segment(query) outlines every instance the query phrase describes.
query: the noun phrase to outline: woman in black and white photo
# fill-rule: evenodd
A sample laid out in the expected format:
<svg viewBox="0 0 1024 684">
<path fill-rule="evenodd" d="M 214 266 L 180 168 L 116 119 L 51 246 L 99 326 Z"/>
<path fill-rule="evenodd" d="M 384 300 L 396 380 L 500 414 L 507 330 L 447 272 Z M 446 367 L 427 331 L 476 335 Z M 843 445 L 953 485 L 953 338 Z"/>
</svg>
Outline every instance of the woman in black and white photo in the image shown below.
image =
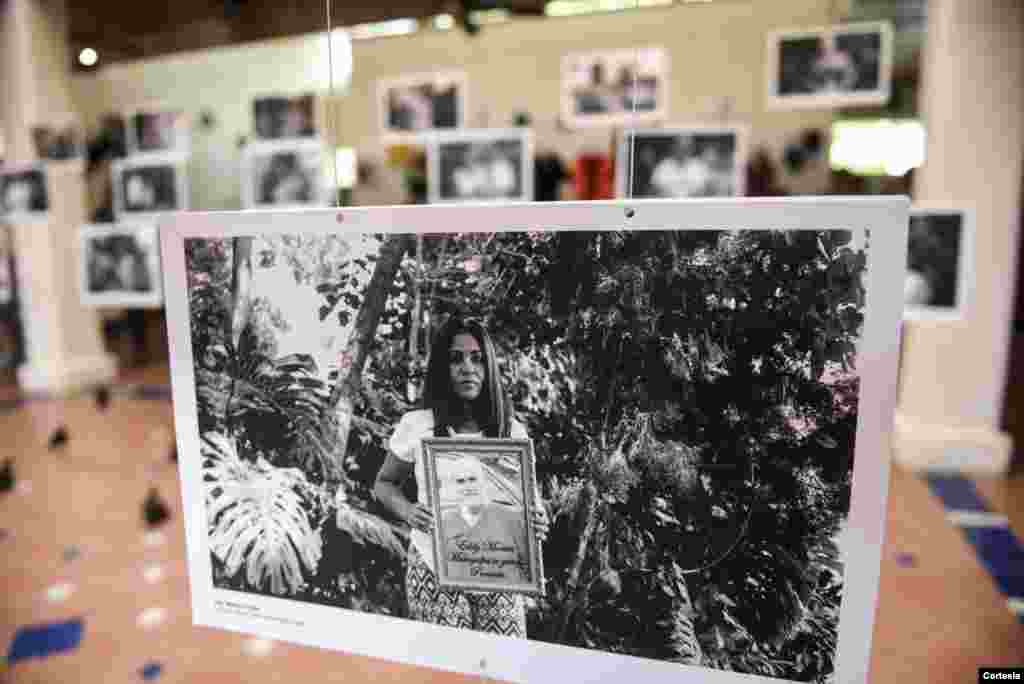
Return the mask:
<svg viewBox="0 0 1024 684">
<path fill-rule="evenodd" d="M 527 438 L 526 430 L 513 416 L 502 382 L 494 342 L 480 323 L 454 316 L 439 331 L 431 351 L 424 389 L 423 408 L 406 413 L 399 421 L 388 443 L 389 451 L 376 479 L 374 494 L 385 507 L 413 528 L 407 563 L 406 593 L 410 618 L 435 624 L 494 632 L 526 639 L 525 605 L 522 596 L 501 592 L 477 592 L 438 588 L 430 537 L 436 523 L 426 498 L 427 485 L 421 440 L 426 437 L 451 436 L 494 438 Z M 534 524 L 540 541 L 546 537 L 548 526 L 547 516 L 538 496 Z M 414 477 L 419 495 L 416 501 L 410 500 L 401 488 L 410 477 Z"/>
<path fill-rule="evenodd" d="M 2 188 L 2 208 L 4 213 L 15 214 L 33 213 L 46 211 L 49 207 L 45 173 L 38 168 L 25 171 L 0 175 L 0 188 Z"/>
</svg>

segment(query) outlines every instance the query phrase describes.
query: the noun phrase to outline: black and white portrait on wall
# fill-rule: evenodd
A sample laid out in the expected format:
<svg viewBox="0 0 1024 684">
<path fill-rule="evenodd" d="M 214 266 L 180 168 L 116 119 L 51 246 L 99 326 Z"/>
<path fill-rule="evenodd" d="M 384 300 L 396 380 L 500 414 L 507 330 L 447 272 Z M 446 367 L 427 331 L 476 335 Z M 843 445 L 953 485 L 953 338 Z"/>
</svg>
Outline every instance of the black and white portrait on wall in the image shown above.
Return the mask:
<svg viewBox="0 0 1024 684">
<path fill-rule="evenodd" d="M 891 90 L 893 37 L 891 25 L 886 22 L 872 22 L 772 33 L 768 39 L 768 100 L 771 107 L 777 109 L 789 108 L 882 105 L 888 101 Z"/>
<path fill-rule="evenodd" d="M 315 100 L 311 93 L 301 95 L 279 95 L 259 97 L 253 100 L 252 109 L 254 138 L 258 140 L 272 140 L 316 137 L 317 133 L 315 114 Z"/>
<path fill-rule="evenodd" d="M 521 201 L 531 201 L 533 194 L 533 138 L 529 129 L 478 129 L 439 133 L 433 137 L 428 145 L 428 200 L 433 203 Z"/>
<path fill-rule="evenodd" d="M 187 192 L 186 165 L 184 159 L 175 156 L 147 155 L 116 161 L 112 167 L 115 215 L 119 217 L 140 219 L 150 214 L 187 209 Z"/>
<path fill-rule="evenodd" d="M 46 171 L 42 164 L 25 166 L 0 167 L 0 207 L 7 221 L 31 220 L 45 216 L 50 207 L 50 202 L 47 185 Z"/>
<path fill-rule="evenodd" d="M 80 278 L 82 302 L 87 306 L 137 308 L 162 306 L 162 276 L 160 270 L 159 246 L 156 225 L 98 224 L 80 227 Z"/>
<path fill-rule="evenodd" d="M 962 318 L 973 275 L 971 247 L 973 236 L 972 213 L 964 209 L 916 208 L 910 213 L 905 294 L 906 317 L 913 319 L 939 319 Z"/>
<path fill-rule="evenodd" d="M 277 207 L 324 206 L 327 200 L 324 171 L 326 147 L 317 140 L 303 141 L 257 142 L 246 146 L 242 160 L 242 199 L 244 208 Z"/>
<path fill-rule="evenodd" d="M 908 202 L 903 198 L 648 202 L 626 218 L 621 202 L 341 209 L 302 212 L 180 213 L 161 226 L 177 432 L 195 623 L 518 682 L 617 681 L 736 684 L 750 680 L 858 683 L 866 678 L 881 555 L 900 303 L 885 294 L 902 280 Z"/>
<path fill-rule="evenodd" d="M 562 59 L 561 116 L 564 123 L 571 128 L 594 126 L 618 126 L 648 124 L 665 118 L 667 112 L 668 58 L 665 49 L 653 47 L 568 54 Z"/>
<path fill-rule="evenodd" d="M 654 198 L 727 197 L 742 195 L 746 158 L 746 129 L 742 127 L 685 126 L 660 129 L 629 130 L 621 139 L 616 160 L 617 197 Z"/>
<path fill-rule="evenodd" d="M 130 146 L 131 154 L 162 153 L 178 152 L 187 154 L 189 144 L 187 121 L 184 112 L 177 110 L 164 110 L 154 108 L 135 110 L 127 114 Z"/>
<path fill-rule="evenodd" d="M 410 136 L 431 131 L 461 128 L 466 126 L 468 81 L 466 74 L 458 70 L 432 73 L 412 74 L 400 77 L 380 80 L 377 84 L 378 99 L 382 133 L 387 136 L 395 137 Z"/>
</svg>

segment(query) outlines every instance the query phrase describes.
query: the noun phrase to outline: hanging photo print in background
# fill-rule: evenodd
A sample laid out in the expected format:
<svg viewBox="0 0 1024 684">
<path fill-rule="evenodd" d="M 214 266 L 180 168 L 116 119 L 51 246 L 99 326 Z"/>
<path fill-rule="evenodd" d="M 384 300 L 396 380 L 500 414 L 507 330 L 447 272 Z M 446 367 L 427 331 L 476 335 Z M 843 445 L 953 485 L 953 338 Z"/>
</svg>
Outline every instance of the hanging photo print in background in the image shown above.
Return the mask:
<svg viewBox="0 0 1024 684">
<path fill-rule="evenodd" d="M 454 71 L 432 73 L 414 74 L 392 79 L 383 79 L 377 82 L 378 102 L 382 134 L 392 139 L 438 130 L 462 128 L 466 125 L 467 99 L 467 75 L 463 72 Z"/>
<path fill-rule="evenodd" d="M 771 33 L 768 38 L 768 107 L 775 109 L 884 105 L 890 98 L 893 55 L 893 38 L 891 25 L 886 22 L 872 22 Z"/>
<path fill-rule="evenodd" d="M 77 123 L 71 119 L 67 119 L 55 125 L 41 125 L 33 127 L 31 131 L 34 148 L 37 156 L 40 160 L 51 161 L 65 161 L 83 156 L 83 139 L 81 131 Z"/>
<path fill-rule="evenodd" d="M 908 202 L 900 198 L 647 201 L 625 217 L 622 202 L 264 212 L 176 214 L 161 225 L 175 413 L 195 623 L 413 664 L 519 682 L 620 681 L 741 684 L 752 674 L 778 681 L 866 682 L 879 574 L 901 304 L 889 294 L 904 278 Z"/>
<path fill-rule="evenodd" d="M 524 128 L 504 129 L 476 129 L 438 133 L 433 136 L 428 144 L 428 163 L 427 182 L 429 203 L 528 201 L 533 200 L 533 186 L 534 176 L 532 131 Z"/>
<path fill-rule="evenodd" d="M 252 106 L 254 138 L 261 140 L 271 140 L 315 137 L 317 133 L 314 106 L 314 97 L 310 94 L 293 96 L 268 96 L 255 99 Z"/>
<path fill-rule="evenodd" d="M 621 138 L 616 162 L 617 197 L 650 198 L 729 197 L 744 194 L 746 159 L 746 129 L 739 127 L 686 126 L 660 129 L 630 130 Z"/>
<path fill-rule="evenodd" d="M 915 207 L 910 214 L 907 271 L 904 291 L 907 319 L 959 319 L 965 316 L 965 306 L 973 277 L 972 266 L 973 221 L 971 212 L 961 209 Z"/>
<path fill-rule="evenodd" d="M 665 49 L 654 47 L 637 48 L 569 54 L 563 57 L 561 68 L 561 120 L 570 128 L 626 126 L 648 124 L 663 120 L 667 114 L 667 83 L 668 57 Z"/>
<path fill-rule="evenodd" d="M 130 152 L 134 154 L 180 152 L 186 155 L 189 147 L 187 122 L 183 111 L 153 109 L 131 111 L 126 117 L 128 124 Z"/>
<path fill-rule="evenodd" d="M 160 307 L 163 302 L 157 229 L 154 225 L 101 224 L 84 226 L 79 230 L 81 263 L 79 267 L 82 301 L 86 306 L 131 308 Z"/>
<path fill-rule="evenodd" d="M 115 214 L 119 220 L 145 221 L 154 219 L 154 214 L 187 209 L 188 190 L 185 160 L 176 156 L 145 156 L 115 161 L 112 167 L 114 204 Z"/>
<path fill-rule="evenodd" d="M 0 171 L 0 208 L 5 220 L 11 223 L 44 219 L 50 207 L 45 166 L 41 162 L 33 165 L 3 167 Z"/>
<path fill-rule="evenodd" d="M 245 147 L 242 158 L 242 203 L 244 208 L 323 206 L 328 205 L 324 172 L 326 146 L 318 140 L 254 142 Z"/>
</svg>

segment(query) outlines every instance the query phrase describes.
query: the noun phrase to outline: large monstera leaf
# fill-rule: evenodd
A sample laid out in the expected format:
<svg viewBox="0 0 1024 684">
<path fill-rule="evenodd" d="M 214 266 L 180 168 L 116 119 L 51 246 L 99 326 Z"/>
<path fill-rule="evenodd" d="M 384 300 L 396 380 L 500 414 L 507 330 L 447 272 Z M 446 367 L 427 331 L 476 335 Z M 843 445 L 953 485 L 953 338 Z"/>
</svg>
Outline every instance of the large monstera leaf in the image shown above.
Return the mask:
<svg viewBox="0 0 1024 684">
<path fill-rule="evenodd" d="M 233 577 L 243 570 L 246 585 L 258 590 L 269 590 L 276 595 L 293 594 L 302 588 L 306 577 L 314 573 L 322 554 L 322 538 L 310 524 L 305 497 L 310 487 L 303 474 L 296 469 L 275 468 L 262 459 L 249 463 L 240 458 L 233 443 L 222 435 L 210 434 L 204 437 L 203 464 L 208 529 L 211 552 L 224 564 L 227 575 Z"/>
</svg>

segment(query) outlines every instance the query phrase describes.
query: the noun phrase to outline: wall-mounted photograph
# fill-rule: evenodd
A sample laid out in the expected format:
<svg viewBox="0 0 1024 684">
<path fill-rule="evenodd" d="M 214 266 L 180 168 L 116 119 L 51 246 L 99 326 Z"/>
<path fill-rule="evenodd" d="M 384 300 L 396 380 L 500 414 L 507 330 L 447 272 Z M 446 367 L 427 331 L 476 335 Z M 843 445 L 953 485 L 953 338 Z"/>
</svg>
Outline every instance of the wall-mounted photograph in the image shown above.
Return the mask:
<svg viewBox="0 0 1024 684">
<path fill-rule="evenodd" d="M 126 115 L 130 144 L 129 149 L 132 154 L 163 153 L 178 152 L 187 155 L 189 144 L 189 134 L 187 120 L 184 112 L 176 110 L 161 110 L 155 109 L 134 110 Z"/>
<path fill-rule="evenodd" d="M 747 131 L 745 127 L 678 126 L 668 128 L 629 130 L 621 137 L 616 162 L 616 193 L 619 198 L 671 198 L 740 196 L 744 194 Z"/>
<path fill-rule="evenodd" d="M 83 305 L 93 307 L 148 308 L 162 306 L 162 280 L 157 229 L 154 225 L 99 224 L 82 226 L 79 232 L 80 286 Z"/>
<path fill-rule="evenodd" d="M 905 316 L 910 319 L 963 319 L 968 294 L 973 278 L 972 250 L 973 234 L 972 212 L 962 209 L 917 207 L 911 211 L 909 226 L 907 264 L 905 287 Z"/>
<path fill-rule="evenodd" d="M 37 220 L 45 217 L 50 207 L 50 200 L 48 191 L 46 171 L 42 163 L 32 165 L 0 167 L 0 208 L 6 221 L 13 223 L 23 220 Z"/>
<path fill-rule="evenodd" d="M 327 204 L 327 185 L 325 175 L 326 147 L 317 140 L 297 141 L 261 141 L 248 144 L 242 154 L 242 198 L 243 208 L 252 208 L 322 206 Z"/>
<path fill-rule="evenodd" d="M 561 68 L 561 121 L 570 128 L 581 128 L 591 126 L 621 126 L 650 124 L 664 119 L 668 111 L 668 54 L 662 47 L 641 47 L 634 49 L 622 49 L 570 54 L 563 57 Z"/>
<path fill-rule="evenodd" d="M 115 161 L 112 167 L 113 183 L 114 211 L 119 220 L 143 220 L 150 214 L 188 209 L 188 188 L 186 164 L 182 158 L 169 156 L 147 156 Z"/>
<path fill-rule="evenodd" d="M 868 22 L 770 33 L 767 41 L 768 103 L 771 109 L 785 109 L 880 105 L 885 104 L 890 97 L 893 60 L 893 31 L 889 22 Z"/>
<path fill-rule="evenodd" d="M 379 80 L 377 84 L 378 102 L 382 134 L 392 138 L 428 133 L 432 131 L 462 128 L 466 125 L 468 106 L 468 78 L 464 72 L 454 71 L 415 74 Z"/>
<path fill-rule="evenodd" d="M 302 95 L 277 95 L 260 97 L 253 100 L 252 106 L 253 128 L 253 137 L 258 140 L 270 140 L 317 137 L 317 126 L 315 110 L 315 100 L 312 94 Z"/>
<path fill-rule="evenodd" d="M 512 129 L 476 129 L 439 133 L 433 136 L 428 146 L 428 169 L 427 176 L 428 200 L 432 203 L 531 201 L 533 197 L 533 138 L 530 129 L 516 128 Z"/>
</svg>

